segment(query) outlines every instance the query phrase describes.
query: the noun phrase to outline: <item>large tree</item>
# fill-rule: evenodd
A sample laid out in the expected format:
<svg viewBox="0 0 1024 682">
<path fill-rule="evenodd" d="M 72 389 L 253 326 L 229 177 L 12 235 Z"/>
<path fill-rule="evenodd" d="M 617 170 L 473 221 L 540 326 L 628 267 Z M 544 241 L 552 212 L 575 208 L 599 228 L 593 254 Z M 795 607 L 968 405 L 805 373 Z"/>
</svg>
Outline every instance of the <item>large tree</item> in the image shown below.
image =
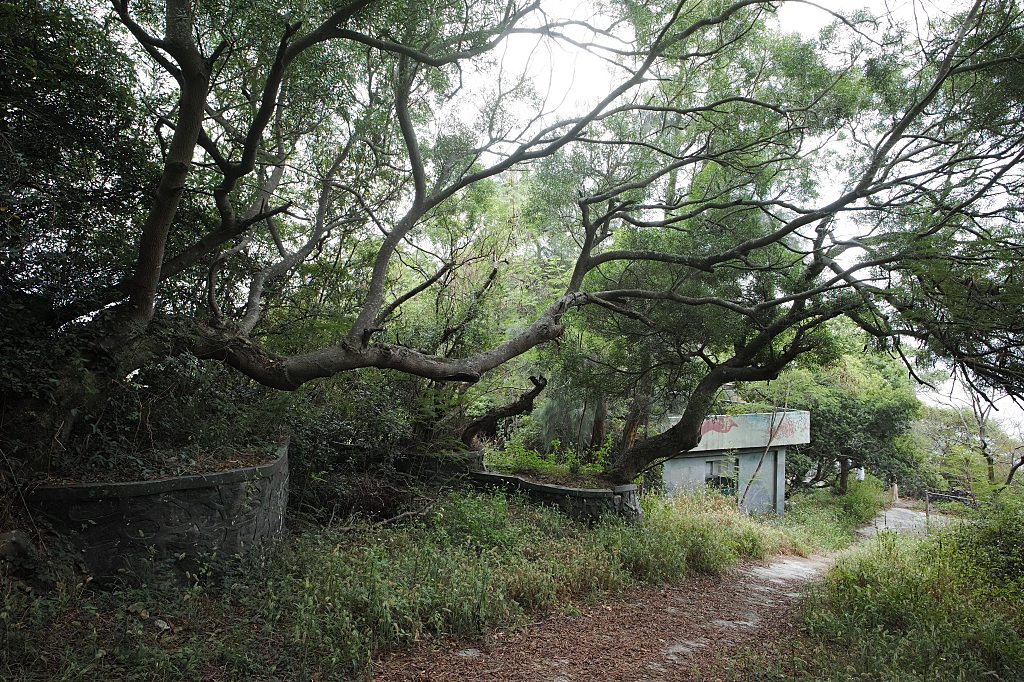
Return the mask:
<svg viewBox="0 0 1024 682">
<path fill-rule="evenodd" d="M 758 32 L 752 24 L 742 44 L 715 54 L 703 69 L 684 59 L 659 79 L 661 97 L 643 103 L 649 119 L 639 132 L 605 136 L 606 147 L 644 148 L 613 165 L 620 177 L 600 176 L 606 187 L 580 202 L 585 227 L 582 287 L 593 304 L 634 321 L 636 335 L 660 335 L 682 364 L 698 364 L 698 377 L 678 425 L 624 453 L 608 472 L 621 481 L 655 461 L 696 445 L 698 428 L 720 388 L 728 382 L 770 379 L 801 353 L 830 345 L 823 321 L 846 314 L 896 352 L 905 337 L 919 338 L 933 354 L 969 365 L 975 377 L 1019 394 L 1020 329 L 1017 277 L 1021 238 L 1016 224 L 1021 132 L 1016 85 L 1020 62 L 1020 14 L 1013 4 L 980 2 L 914 36 L 891 28 L 876 48 L 847 43 L 844 65 L 834 55 L 827 69 L 807 44 Z M 823 35 L 822 47 L 834 51 L 836 32 Z M 990 108 L 990 88 L 1006 97 Z M 659 162 L 639 168 L 636 159 L 646 155 Z"/>
<path fill-rule="evenodd" d="M 134 142 L 149 156 L 128 168 L 155 167 L 155 179 L 113 248 L 89 247 L 87 275 L 59 262 L 75 234 L 100 235 L 109 224 L 83 212 L 45 227 L 24 208 L 37 205 L 47 188 L 28 181 L 4 187 L 22 266 L 3 279 L 4 301 L 18 299 L 19 336 L 43 350 L 47 389 L 4 384 L 4 438 L 23 457 L 60 448 L 75 420 L 115 383 L 153 358 L 180 352 L 223 362 L 266 385 L 286 390 L 362 366 L 394 369 L 434 380 L 468 382 L 562 333 L 572 311 L 589 306 L 665 337 L 697 378 L 678 426 L 627 451 L 608 471 L 614 479 L 628 480 L 653 460 L 695 445 L 700 423 L 724 382 L 773 378 L 788 362 L 828 341 L 822 323 L 847 314 L 883 338 L 912 331 L 942 353 L 968 354 L 994 380 L 1015 379 L 981 352 L 1019 353 L 1012 327 L 998 348 L 976 350 L 970 328 L 944 334 L 932 309 L 919 316 L 917 281 L 933 279 L 948 253 L 973 252 L 977 230 L 997 231 L 1003 251 L 1015 249 L 1012 218 L 1021 143 L 1017 91 L 1005 84 L 1019 69 L 1020 17 L 1013 3 L 980 1 L 915 37 L 863 21 L 843 20 L 817 44 L 775 33 L 766 22 L 779 3 L 757 0 L 612 4 L 589 22 L 550 19 L 538 3 L 380 3 L 358 0 L 346 4 L 113 2 L 113 18 L 135 45 L 130 50 L 109 21 L 108 61 L 92 71 L 122 100 L 133 95 L 157 134 Z M 473 346 L 456 338 L 493 268 L 479 266 L 495 253 L 495 226 L 480 226 L 474 206 L 489 183 L 532 164 L 553 177 L 575 178 L 555 200 L 546 234 L 574 247 L 568 277 L 544 283 L 544 300 L 528 319 Z M 525 78 L 502 70 L 499 48 L 522 34 L 588 49 L 612 66 L 612 86 L 589 110 L 560 116 Z M 412 348 L 396 337 L 394 320 L 426 290 L 463 300 L 446 332 L 425 347 Z M 978 116 L 990 85 L 999 84 L 1005 103 Z M 115 186 L 127 172 L 104 175 L 92 169 L 97 187 Z M 966 311 L 955 296 L 937 300 L 945 315 Z M 5 100 L 4 137 L 13 129 L 14 100 Z M 85 24 L 98 12 L 85 4 L 73 7 Z"/>
</svg>

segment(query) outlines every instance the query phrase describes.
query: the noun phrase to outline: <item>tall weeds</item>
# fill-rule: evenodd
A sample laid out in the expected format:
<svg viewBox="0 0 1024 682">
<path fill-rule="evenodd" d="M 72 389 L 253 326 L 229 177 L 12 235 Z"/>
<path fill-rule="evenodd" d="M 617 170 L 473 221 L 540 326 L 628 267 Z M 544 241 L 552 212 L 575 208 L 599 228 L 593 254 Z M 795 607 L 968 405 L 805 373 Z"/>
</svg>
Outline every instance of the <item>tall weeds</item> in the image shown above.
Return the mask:
<svg viewBox="0 0 1024 682">
<path fill-rule="evenodd" d="M 790 530 L 790 539 L 800 550 L 836 550 L 847 546 L 858 528 L 871 521 L 888 500 L 888 495 L 880 481 L 869 474 L 866 481 L 850 481 L 846 494 L 836 495 L 831 488 L 816 489 L 793 497 L 790 501 L 785 522 Z"/>
<path fill-rule="evenodd" d="M 62 569 L 47 593 L 22 590 L 12 578 L 4 578 L 5 597 L 0 619 L 0 677 L 6 680 L 93 679 L 157 680 L 202 679 L 351 679 L 365 676 L 377 656 L 420 640 L 445 638 L 472 639 L 498 628 L 516 628 L 539 613 L 618 591 L 633 584 L 675 582 L 690 572 L 719 573 L 741 560 L 761 559 L 777 551 L 798 551 L 814 540 L 788 522 L 742 515 L 728 499 L 709 492 L 674 498 L 644 497 L 645 518 L 632 526 L 612 519 L 592 527 L 576 524 L 557 512 L 498 494 L 455 493 L 440 499 L 429 516 L 405 525 L 307 532 L 284 542 L 260 559 L 238 562 L 224 578 L 194 577 L 187 588 L 153 583 L 111 591 L 94 590 L 69 568 Z"/>
<path fill-rule="evenodd" d="M 1007 506 L 964 524 L 957 524 L 921 541 L 885 533 L 835 564 L 826 579 L 810 591 L 805 602 L 805 621 L 811 648 L 804 660 L 805 679 L 844 680 L 853 678 L 892 681 L 1024 680 L 1024 563 L 1020 562 L 1024 551 L 1024 510 Z"/>
</svg>

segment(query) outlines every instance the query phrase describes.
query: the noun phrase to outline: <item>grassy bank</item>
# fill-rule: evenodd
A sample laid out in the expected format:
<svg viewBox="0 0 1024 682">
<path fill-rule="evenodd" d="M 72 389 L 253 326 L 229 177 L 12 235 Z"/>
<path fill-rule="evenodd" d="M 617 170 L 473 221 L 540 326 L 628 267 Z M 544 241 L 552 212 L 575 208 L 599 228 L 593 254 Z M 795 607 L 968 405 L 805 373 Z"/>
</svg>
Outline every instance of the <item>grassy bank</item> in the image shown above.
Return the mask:
<svg viewBox="0 0 1024 682">
<path fill-rule="evenodd" d="M 797 666 L 804 679 L 823 680 L 867 679 L 891 682 L 986 680 L 1024 680 L 1024 508 L 1010 505 L 988 511 L 969 523 L 952 526 L 925 539 L 902 538 L 886 533 L 837 562 L 825 579 L 808 593 L 805 602 L 805 625 L 810 638 Z"/>
<path fill-rule="evenodd" d="M 833 551 L 847 546 L 858 529 L 873 519 L 882 507 L 888 503 L 889 497 L 884 485 L 877 479 L 869 475 L 866 481 L 851 481 L 846 495 L 836 495 L 831 488 L 823 488 L 802 492 L 792 497 L 787 503 L 785 522 L 793 542 L 818 551 Z"/>
<path fill-rule="evenodd" d="M 166 583 L 98 590 L 68 567 L 55 563 L 46 591 L 28 591 L 10 576 L 3 580 L 4 602 L 0 615 L 1 677 L 12 680 L 91 679 L 191 680 L 196 679 L 340 679 L 364 677 L 376 656 L 419 640 L 451 637 L 470 640 L 496 628 L 515 628 L 541 612 L 571 608 L 574 601 L 591 600 L 634 584 L 678 581 L 691 571 L 717 573 L 741 560 L 760 559 L 779 551 L 804 553 L 836 544 L 839 533 L 853 522 L 849 503 L 826 494 L 800 501 L 790 521 L 740 515 L 727 499 L 710 493 L 669 499 L 645 497 L 645 519 L 631 527 L 613 520 L 588 529 L 561 515 L 499 494 L 455 493 L 439 499 L 429 514 L 410 524 L 305 532 L 282 543 L 260 561 L 238 562 L 224 578 L 197 577 L 184 589 Z"/>
</svg>

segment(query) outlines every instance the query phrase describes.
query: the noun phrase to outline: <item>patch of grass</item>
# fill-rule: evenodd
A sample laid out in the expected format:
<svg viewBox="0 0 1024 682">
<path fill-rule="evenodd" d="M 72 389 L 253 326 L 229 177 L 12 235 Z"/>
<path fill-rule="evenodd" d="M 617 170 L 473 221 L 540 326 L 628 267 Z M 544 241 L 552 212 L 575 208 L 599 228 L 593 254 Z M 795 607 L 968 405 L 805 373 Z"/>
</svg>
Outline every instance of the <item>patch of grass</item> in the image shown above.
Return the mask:
<svg viewBox="0 0 1024 682">
<path fill-rule="evenodd" d="M 803 554 L 815 551 L 832 551 L 849 545 L 857 529 L 872 520 L 888 502 L 888 496 L 882 483 L 869 475 L 865 481 L 850 481 L 846 495 L 837 494 L 829 487 L 796 494 L 788 501 L 785 523 L 796 552 Z"/>
<path fill-rule="evenodd" d="M 225 577 L 193 576 L 188 586 L 153 583 L 104 591 L 86 583 L 69 565 L 56 567 L 51 590 L 41 593 L 27 590 L 12 576 L 3 577 L 4 600 L 0 620 L 0 677 L 6 680 L 105 679 L 141 680 L 358 679 L 367 676 L 374 658 L 422 639 L 474 639 L 493 629 L 517 628 L 540 613 L 574 608 L 571 604 L 592 600 L 634 584 L 675 582 L 690 572 L 720 573 L 741 560 L 758 560 L 778 551 L 797 551 L 812 541 L 790 522 L 741 514 L 730 499 L 704 491 L 674 498 L 644 496 L 645 517 L 631 526 L 612 518 L 589 528 L 511 495 L 458 492 L 439 498 L 428 516 L 403 525 L 311 530 L 281 543 L 262 558 L 238 562 Z M 835 497 L 806 504 L 805 518 L 834 512 Z"/>
<path fill-rule="evenodd" d="M 825 680 L 869 679 L 889 681 L 1024 680 L 1024 575 L 1020 559 L 1024 553 L 1024 510 L 1006 507 L 971 523 L 954 525 L 924 539 L 903 538 L 887 532 L 838 561 L 823 581 L 809 591 L 805 603 L 805 624 L 810 640 L 800 658 L 804 679 Z"/>
<path fill-rule="evenodd" d="M 610 521 L 594 529 L 595 541 L 601 544 L 604 556 L 615 557 L 625 571 L 635 580 L 655 583 L 676 580 L 690 570 L 705 573 L 720 573 L 734 565 L 738 559 L 760 559 L 779 547 L 779 530 L 771 524 L 763 523 L 742 514 L 725 497 L 708 492 L 701 491 L 672 498 L 645 496 L 642 501 L 645 515 L 635 526 L 628 526 L 620 522 Z"/>
</svg>

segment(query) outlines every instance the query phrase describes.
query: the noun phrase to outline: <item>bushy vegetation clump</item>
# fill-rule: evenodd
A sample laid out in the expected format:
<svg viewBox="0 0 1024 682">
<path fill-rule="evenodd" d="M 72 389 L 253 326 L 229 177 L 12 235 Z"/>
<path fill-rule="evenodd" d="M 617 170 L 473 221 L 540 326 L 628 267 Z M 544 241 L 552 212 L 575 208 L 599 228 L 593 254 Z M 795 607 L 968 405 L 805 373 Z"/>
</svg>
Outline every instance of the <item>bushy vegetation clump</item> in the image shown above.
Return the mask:
<svg viewBox="0 0 1024 682">
<path fill-rule="evenodd" d="M 151 583 L 97 590 L 70 567 L 54 566 L 48 590 L 36 592 L 8 575 L 3 580 L 4 601 L 0 618 L 0 676 L 12 680 L 87 679 L 200 679 L 208 675 L 223 679 L 342 679 L 365 676 L 378 655 L 422 640 L 444 638 L 473 639 L 500 628 L 515 628 L 536 614 L 570 606 L 635 584 L 677 581 L 689 572 L 719 573 L 741 560 L 761 559 L 777 551 L 809 551 L 816 547 L 789 522 L 743 515 L 728 498 L 708 492 L 674 498 L 644 497 L 645 518 L 632 526 L 613 518 L 590 528 L 555 512 L 506 495 L 461 492 L 438 498 L 427 514 L 407 524 L 320 528 L 291 538 L 257 560 L 241 561 L 223 577 L 190 576 L 188 585 Z M 836 497 L 810 503 L 831 516 Z"/>
<path fill-rule="evenodd" d="M 804 657 L 806 679 L 848 680 L 853 678 L 891 681 L 942 680 L 1024 680 L 1024 561 L 1024 508 L 1014 504 L 1005 504 L 969 522 L 949 527 L 927 538 L 915 540 L 884 532 L 869 544 L 837 562 L 824 581 L 809 592 L 805 606 L 805 621 L 811 648 Z"/>
<path fill-rule="evenodd" d="M 485 447 L 485 462 L 487 467 L 495 471 L 563 484 L 583 486 L 593 485 L 602 486 L 607 484 L 602 478 L 604 468 L 610 461 L 613 442 L 610 437 L 599 447 L 581 450 L 573 447 L 563 447 L 558 438 L 550 443 L 550 452 L 545 452 L 525 446 L 521 437 L 507 440 L 502 447 Z"/>
<path fill-rule="evenodd" d="M 864 481 L 850 481 L 846 494 L 838 494 L 834 488 L 820 488 L 806 491 L 792 497 L 788 502 L 786 521 L 795 542 L 827 550 L 836 550 L 848 545 L 851 537 L 859 527 L 872 520 L 889 499 L 888 494 L 882 482 L 869 474 Z"/>
</svg>

